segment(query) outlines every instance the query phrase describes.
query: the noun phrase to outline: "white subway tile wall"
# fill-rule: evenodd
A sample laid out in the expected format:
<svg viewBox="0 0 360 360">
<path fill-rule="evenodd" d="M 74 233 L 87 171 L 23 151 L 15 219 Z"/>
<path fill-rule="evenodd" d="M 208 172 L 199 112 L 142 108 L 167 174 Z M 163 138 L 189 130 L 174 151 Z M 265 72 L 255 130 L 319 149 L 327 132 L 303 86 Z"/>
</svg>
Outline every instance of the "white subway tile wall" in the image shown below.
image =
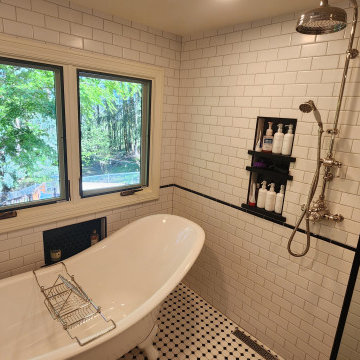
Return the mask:
<svg viewBox="0 0 360 360">
<path fill-rule="evenodd" d="M 174 176 L 177 111 L 181 41 L 179 36 L 134 23 L 88 9 L 80 8 L 76 5 L 67 1 L 13 0 L 5 0 L 0 2 L 0 31 L 12 35 L 30 38 L 43 42 L 58 44 L 89 51 L 138 61 L 163 67 L 165 72 L 164 105 L 161 168 L 161 184 L 173 183 Z M 93 214 L 83 217 L 0 235 L 0 278 L 31 270 L 40 267 L 44 262 L 42 238 L 42 231 L 102 216 L 107 216 L 109 234 L 136 218 L 155 213 L 172 213 L 172 188 L 161 189 L 160 200 L 106 212 Z"/>
<path fill-rule="evenodd" d="M 313 99 L 321 113 L 326 129 L 331 127 L 334 117 L 350 29 L 330 35 L 310 36 L 295 33 L 297 13 L 285 16 L 254 23 L 183 37 L 181 55 L 178 122 L 177 131 L 175 177 L 178 184 L 239 206 L 247 197 L 249 174 L 243 167 L 251 163 L 247 150 L 253 147 L 254 136 L 257 116 L 268 116 L 297 118 L 298 122 L 294 142 L 293 155 L 298 159 L 291 166 L 292 182 L 288 182 L 283 213 L 288 223 L 294 224 L 301 212 L 300 207 L 306 200 L 316 162 L 317 126 L 312 113 L 303 115 L 297 108 L 304 100 Z M 333 213 L 339 212 L 344 215 L 345 221 L 338 224 L 325 222 L 312 228 L 315 232 L 355 247 L 360 230 L 360 188 L 359 184 L 360 164 L 360 106 L 359 85 L 360 57 L 351 61 L 340 120 L 340 135 L 336 142 L 336 159 L 343 163 L 342 169 L 338 170 L 327 191 L 329 207 Z M 330 137 L 326 134 L 321 155 L 326 155 Z M 339 4 L 347 9 L 350 21 L 352 14 L 348 0 Z M 360 31 L 358 26 L 354 46 L 359 44 Z"/>
<path fill-rule="evenodd" d="M 206 233 L 206 241 L 202 253 L 184 282 L 236 323 L 287 360 L 313 360 L 317 359 L 328 360 L 332 346 L 353 259 L 353 252 L 323 241 L 312 238 L 311 248 L 306 258 L 293 258 L 287 252 L 287 241 L 292 230 L 185 191 L 175 187 L 173 202 L 173 213 L 190 219 L 201 225 Z M 299 234 L 294 246 L 296 252 L 302 248 L 301 242 L 305 242 L 305 235 Z"/>
<path fill-rule="evenodd" d="M 356 359 L 359 355 L 360 351 L 360 340 L 358 334 L 359 334 L 360 312 L 360 286 L 359 275 L 356 283 L 349 312 L 344 330 L 342 341 L 340 346 L 338 360 Z"/>
<path fill-rule="evenodd" d="M 343 51 L 350 31 L 321 36 L 303 36 L 295 32 L 297 13 L 247 24 L 243 24 L 184 37 L 180 37 L 81 7 L 67 1 L 1 0 L 0 5 L 1 13 L 0 30 L 6 33 L 163 66 L 166 74 L 164 109 L 162 168 L 162 184 L 175 183 L 237 205 L 246 200 L 249 175 L 244 167 L 251 162 L 246 150 L 252 148 L 257 115 L 298 118 L 293 154 L 298 160 L 290 167 L 294 180 L 288 183 L 283 214 L 292 225 L 300 213 L 300 205 L 305 202 L 316 158 L 316 124 L 311 114 L 304 115 L 299 112 L 298 105 L 311 97 L 321 112 L 326 128 L 330 127 L 334 116 L 344 61 Z M 197 221 L 206 230 L 206 240 L 203 252 L 186 279 L 187 284 L 235 322 L 288 360 L 328 360 L 353 259 L 353 252 L 317 239 L 312 239 L 311 250 L 305 258 L 296 259 L 289 256 L 285 247 L 291 230 L 177 188 L 161 189 L 161 200 L 76 219 L 70 223 L 107 215 L 110 233 L 135 218 L 155 212 L 173 212 Z M 311 229 L 315 232 L 352 246 L 356 245 L 360 229 L 360 116 L 359 78 L 360 58 L 351 62 L 340 123 L 341 137 L 336 142 L 336 158 L 344 163 L 329 188 L 327 194 L 331 211 L 342 213 L 346 218 L 342 224 L 317 224 Z M 60 222 L 41 227 L 0 235 L 0 275 L 4 277 L 40 266 L 43 262 L 41 230 L 66 225 L 71 222 Z M 301 250 L 306 237 L 298 233 L 294 246 L 295 250 Z M 346 8 L 350 17 L 349 0 L 339 4 Z M 323 154 L 329 141 L 325 135 Z M 355 44 L 359 43 L 359 26 Z"/>
</svg>

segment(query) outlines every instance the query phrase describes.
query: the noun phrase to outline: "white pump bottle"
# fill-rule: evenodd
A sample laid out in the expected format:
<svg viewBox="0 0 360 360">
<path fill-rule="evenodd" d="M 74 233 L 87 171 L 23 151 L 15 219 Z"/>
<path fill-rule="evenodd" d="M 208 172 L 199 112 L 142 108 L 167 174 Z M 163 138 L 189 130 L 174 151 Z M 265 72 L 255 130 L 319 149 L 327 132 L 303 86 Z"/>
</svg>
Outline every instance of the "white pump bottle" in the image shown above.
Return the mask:
<svg viewBox="0 0 360 360">
<path fill-rule="evenodd" d="M 291 124 L 286 126 L 288 127 L 288 131 L 284 136 L 281 153 L 283 154 L 281 155 L 290 155 L 292 150 L 293 138 L 294 138 L 293 129 L 293 125 Z"/>
<path fill-rule="evenodd" d="M 268 182 L 264 181 L 260 184 L 262 184 L 262 188 L 259 189 L 257 203 L 257 207 L 260 208 L 264 208 L 265 206 L 266 197 L 267 193 L 268 192 L 266 188 L 267 183 Z"/>
<path fill-rule="evenodd" d="M 284 198 L 284 185 L 281 185 L 280 190 L 280 192 L 276 194 L 275 209 L 275 213 L 280 214 L 281 214 Z"/>
<path fill-rule="evenodd" d="M 275 183 L 271 183 L 270 188 L 266 195 L 265 208 L 265 210 L 270 211 L 274 211 L 275 209 L 275 202 L 276 198 L 275 187 Z"/>
<path fill-rule="evenodd" d="M 277 154 L 281 154 L 284 137 L 283 128 L 283 124 L 279 123 L 281 124 L 278 124 L 278 131 L 275 133 L 273 143 L 272 153 Z"/>
</svg>

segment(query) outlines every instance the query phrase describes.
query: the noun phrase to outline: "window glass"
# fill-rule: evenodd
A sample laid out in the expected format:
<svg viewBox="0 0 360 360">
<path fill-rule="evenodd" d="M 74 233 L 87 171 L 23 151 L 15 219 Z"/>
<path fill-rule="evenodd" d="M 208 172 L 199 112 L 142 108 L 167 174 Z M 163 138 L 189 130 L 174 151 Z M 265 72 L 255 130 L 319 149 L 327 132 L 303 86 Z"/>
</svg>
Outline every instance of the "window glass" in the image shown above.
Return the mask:
<svg viewBox="0 0 360 360">
<path fill-rule="evenodd" d="M 20 61 L 0 59 L 0 211 L 42 204 L 66 199 L 66 179 L 65 164 L 62 92 L 62 68 L 39 64 L 27 63 Z"/>
<path fill-rule="evenodd" d="M 150 94 L 150 82 L 145 80 L 131 79 L 113 75 L 92 73 L 78 70 L 79 113 L 80 131 L 81 177 L 80 186 L 81 196 L 89 196 L 147 185 L 148 161 L 149 100 Z"/>
</svg>

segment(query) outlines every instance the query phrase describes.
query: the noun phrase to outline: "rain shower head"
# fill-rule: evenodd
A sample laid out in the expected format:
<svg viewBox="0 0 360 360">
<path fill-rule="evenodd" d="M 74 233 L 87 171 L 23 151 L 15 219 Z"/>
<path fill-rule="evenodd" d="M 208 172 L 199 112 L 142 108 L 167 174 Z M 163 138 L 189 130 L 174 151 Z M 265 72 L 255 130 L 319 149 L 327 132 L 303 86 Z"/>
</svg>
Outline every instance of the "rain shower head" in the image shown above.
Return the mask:
<svg viewBox="0 0 360 360">
<path fill-rule="evenodd" d="M 320 7 L 306 12 L 302 14 L 297 24 L 296 31 L 300 33 L 312 35 L 317 35 L 333 33 L 342 30 L 346 27 L 347 23 L 347 16 L 346 11 L 342 9 L 337 7 L 333 7 L 328 5 L 328 0 L 322 0 L 320 3 Z"/>
</svg>

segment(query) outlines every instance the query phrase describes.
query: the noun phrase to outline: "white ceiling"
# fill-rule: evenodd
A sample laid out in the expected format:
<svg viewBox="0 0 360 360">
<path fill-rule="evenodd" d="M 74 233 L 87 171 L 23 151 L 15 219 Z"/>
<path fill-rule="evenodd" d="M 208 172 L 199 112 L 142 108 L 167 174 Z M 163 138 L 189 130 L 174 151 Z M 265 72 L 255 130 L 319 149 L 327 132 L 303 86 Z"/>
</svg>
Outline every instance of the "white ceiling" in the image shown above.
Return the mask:
<svg viewBox="0 0 360 360">
<path fill-rule="evenodd" d="M 269 17 L 276 16 L 308 8 L 318 7 L 320 0 L 100 0 L 72 0 L 76 3 L 85 7 L 94 9 L 140 23 L 158 29 L 181 35 L 186 35 L 202 31 L 221 28 L 227 26 L 261 19 Z"/>
</svg>

